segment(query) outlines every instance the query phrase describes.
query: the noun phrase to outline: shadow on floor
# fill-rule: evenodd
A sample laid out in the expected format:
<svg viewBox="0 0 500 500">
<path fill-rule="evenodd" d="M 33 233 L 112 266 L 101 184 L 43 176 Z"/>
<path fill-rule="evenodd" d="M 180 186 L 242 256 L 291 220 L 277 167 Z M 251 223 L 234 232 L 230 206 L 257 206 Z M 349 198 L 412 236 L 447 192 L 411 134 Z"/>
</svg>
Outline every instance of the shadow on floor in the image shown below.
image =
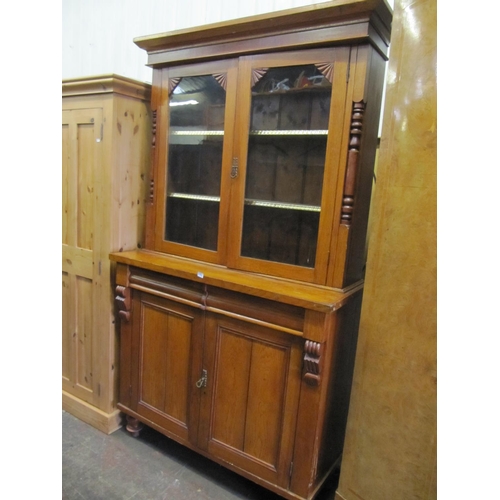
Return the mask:
<svg viewBox="0 0 500 500">
<path fill-rule="evenodd" d="M 237 499 L 260 500 L 282 500 L 282 498 L 171 440 L 146 425 L 138 438 L 133 438 L 123 427 L 109 436 L 103 433 L 63 411 L 62 424 L 62 500 L 69 500 L 209 500 L 226 500 Z M 339 476 L 335 474 L 323 488 L 315 500 L 333 500 Z"/>
</svg>

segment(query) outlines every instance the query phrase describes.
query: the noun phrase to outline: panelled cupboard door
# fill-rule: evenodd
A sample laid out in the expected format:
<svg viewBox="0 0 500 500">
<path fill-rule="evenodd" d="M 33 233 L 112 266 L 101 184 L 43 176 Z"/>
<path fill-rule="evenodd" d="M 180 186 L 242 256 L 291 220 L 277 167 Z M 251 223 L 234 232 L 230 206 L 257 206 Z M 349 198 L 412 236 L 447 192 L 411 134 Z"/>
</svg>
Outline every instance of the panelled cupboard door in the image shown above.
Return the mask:
<svg viewBox="0 0 500 500">
<path fill-rule="evenodd" d="M 99 322 L 97 305 L 100 301 L 95 299 L 99 277 L 98 265 L 94 265 L 94 252 L 99 251 L 99 241 L 95 231 L 96 219 L 100 216 L 98 202 L 98 187 L 100 183 L 101 159 L 101 148 L 100 143 L 102 120 L 102 109 L 98 108 L 65 110 L 62 114 L 62 179 L 63 185 L 62 230 L 62 284 L 63 288 L 62 299 L 63 320 L 62 333 L 63 364 L 62 369 L 63 389 L 77 397 L 91 404 L 96 404 L 99 375 L 97 371 L 99 350 L 96 344 L 96 329 Z"/>
<path fill-rule="evenodd" d="M 155 193 L 158 198 L 156 215 L 155 250 L 214 263 L 223 263 L 225 259 L 227 232 L 227 215 L 229 211 L 229 188 L 234 120 L 236 85 L 236 61 L 223 61 L 162 70 L 161 82 L 161 96 L 157 105 L 157 124 L 156 135 L 166 137 L 166 140 L 156 141 L 158 148 L 156 155 Z"/>
<path fill-rule="evenodd" d="M 207 370 L 207 385 L 203 392 L 200 416 L 199 446 L 210 454 L 266 480 L 284 487 L 288 486 L 300 383 L 301 357 L 301 339 L 265 328 L 207 312 L 206 322 L 204 366 Z"/>
<path fill-rule="evenodd" d="M 339 170 L 342 130 L 344 120 L 349 48 L 335 48 L 242 57 L 239 65 L 238 108 L 234 154 L 238 164 L 238 175 L 232 178 L 233 208 L 230 214 L 229 266 L 244 270 L 320 283 L 325 283 L 334 212 L 336 185 Z"/>
<path fill-rule="evenodd" d="M 132 372 L 138 376 L 132 376 L 132 410 L 158 424 L 169 433 L 182 441 L 196 443 L 197 435 L 197 423 L 200 394 L 195 385 L 200 371 L 202 350 L 203 320 L 202 312 L 196 308 L 145 293 L 134 291 L 132 330 Z"/>
</svg>

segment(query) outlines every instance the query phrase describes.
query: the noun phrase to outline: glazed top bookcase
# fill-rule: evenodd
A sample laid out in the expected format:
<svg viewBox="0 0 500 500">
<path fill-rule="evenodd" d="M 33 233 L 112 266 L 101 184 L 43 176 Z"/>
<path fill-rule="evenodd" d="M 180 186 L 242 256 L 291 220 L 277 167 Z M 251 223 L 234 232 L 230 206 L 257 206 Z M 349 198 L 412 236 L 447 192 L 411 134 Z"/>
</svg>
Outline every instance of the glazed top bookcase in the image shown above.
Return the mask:
<svg viewBox="0 0 500 500">
<path fill-rule="evenodd" d="M 341 453 L 353 366 L 364 270 L 366 237 L 383 81 L 393 13 L 382 0 L 352 0 L 331 2 L 185 30 L 134 39 L 136 44 L 148 52 L 148 64 L 153 67 L 152 104 L 153 136 L 145 246 L 134 251 L 115 253 L 118 313 L 121 319 L 120 409 L 127 414 L 135 430 L 141 421 L 288 498 L 312 498 L 333 468 Z M 224 416 L 241 393 L 240 412 L 230 423 Z"/>
</svg>

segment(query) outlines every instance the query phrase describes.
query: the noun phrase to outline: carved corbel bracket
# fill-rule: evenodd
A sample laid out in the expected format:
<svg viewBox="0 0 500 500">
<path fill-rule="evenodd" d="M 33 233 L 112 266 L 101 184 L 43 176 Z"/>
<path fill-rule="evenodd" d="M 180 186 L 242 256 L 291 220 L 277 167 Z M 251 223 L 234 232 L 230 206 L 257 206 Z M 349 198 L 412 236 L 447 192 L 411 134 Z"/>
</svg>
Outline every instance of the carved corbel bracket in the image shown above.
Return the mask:
<svg viewBox="0 0 500 500">
<path fill-rule="evenodd" d="M 116 296 L 115 301 L 118 311 L 119 316 L 122 321 L 129 322 L 130 320 L 131 299 L 130 298 L 130 288 L 118 285 L 115 289 Z"/>
<path fill-rule="evenodd" d="M 304 381 L 309 385 L 314 386 L 319 386 L 321 375 L 322 344 L 312 341 L 307 340 L 305 343 L 304 350 L 303 377 Z"/>
</svg>

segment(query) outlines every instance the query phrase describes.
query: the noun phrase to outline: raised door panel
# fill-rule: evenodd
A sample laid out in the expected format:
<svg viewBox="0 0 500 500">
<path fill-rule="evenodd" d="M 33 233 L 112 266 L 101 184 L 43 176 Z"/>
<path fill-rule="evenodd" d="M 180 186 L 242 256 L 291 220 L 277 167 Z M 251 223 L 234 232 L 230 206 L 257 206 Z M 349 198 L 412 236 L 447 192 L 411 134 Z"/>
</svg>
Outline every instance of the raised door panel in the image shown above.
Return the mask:
<svg viewBox="0 0 500 500">
<path fill-rule="evenodd" d="M 101 133 L 102 111 L 99 107 L 79 110 L 64 110 L 62 116 L 62 215 L 62 279 L 63 291 L 62 296 L 63 318 L 62 326 L 63 366 L 63 389 L 91 404 L 97 404 L 99 373 L 98 361 L 99 351 L 96 340 L 98 333 L 99 308 L 96 298 L 96 284 L 99 279 L 99 269 L 94 263 L 94 252 L 98 251 L 99 241 L 95 233 L 96 219 L 99 215 L 97 191 L 100 179 L 101 161 L 101 151 L 98 139 Z"/>
<path fill-rule="evenodd" d="M 212 314 L 207 314 L 205 365 L 208 371 L 207 390 L 203 393 L 200 429 L 200 446 L 210 453 L 235 466 L 265 480 L 287 487 L 290 466 L 300 379 L 301 358 L 300 339 L 264 328 Z"/>
<path fill-rule="evenodd" d="M 201 313 L 197 309 L 147 294 L 136 292 L 138 296 L 133 305 L 132 342 L 132 409 L 161 427 L 169 433 L 182 441 L 196 442 L 199 395 L 196 389 L 196 380 L 201 360 L 201 351 L 203 330 Z"/>
</svg>

